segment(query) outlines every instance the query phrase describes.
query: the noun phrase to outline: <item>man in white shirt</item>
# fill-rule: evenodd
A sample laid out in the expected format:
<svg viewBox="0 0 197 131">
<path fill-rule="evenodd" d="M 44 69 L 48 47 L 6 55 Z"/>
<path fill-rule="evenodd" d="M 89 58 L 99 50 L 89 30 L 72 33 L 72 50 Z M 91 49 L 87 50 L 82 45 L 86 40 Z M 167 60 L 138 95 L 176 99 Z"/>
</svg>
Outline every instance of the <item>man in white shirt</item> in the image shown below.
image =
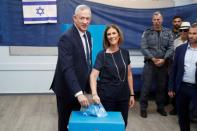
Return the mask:
<svg viewBox="0 0 197 131">
<path fill-rule="evenodd" d="M 54 77 L 51 87 L 55 94 L 56 94 L 58 114 L 58 131 L 68 131 L 67 127 L 71 111 L 75 110 L 79 110 L 81 106 L 88 106 L 89 102 L 87 98 L 83 93 L 86 92 L 90 89 L 89 84 L 89 79 L 91 64 L 91 48 L 92 46 L 91 41 L 91 37 L 90 32 L 87 31 L 89 25 L 91 20 L 91 11 L 89 7 L 85 5 L 78 5 L 75 10 L 75 14 L 73 15 L 73 19 L 74 23 L 71 28 L 66 31 L 60 39 L 58 45 L 58 59 Z"/>
<path fill-rule="evenodd" d="M 174 41 L 174 49 L 176 49 L 176 47 L 180 46 L 180 45 L 188 42 L 188 34 L 190 26 L 190 23 L 185 21 L 184 23 L 183 21 L 179 29 L 180 36 L 176 39 Z"/>
<path fill-rule="evenodd" d="M 197 109 L 197 58 L 197 23 L 193 23 L 195 24 L 192 24 L 189 30 L 188 39 L 189 37 L 189 42 L 185 44 L 183 44 L 176 48 L 175 53 L 172 70 L 171 75 L 170 73 L 169 91 L 168 93 L 170 97 L 174 97 L 176 94 L 176 99 L 178 114 L 180 130 L 183 131 L 190 131 L 190 115 L 189 106 L 192 101 L 192 103 L 195 109 Z"/>
</svg>

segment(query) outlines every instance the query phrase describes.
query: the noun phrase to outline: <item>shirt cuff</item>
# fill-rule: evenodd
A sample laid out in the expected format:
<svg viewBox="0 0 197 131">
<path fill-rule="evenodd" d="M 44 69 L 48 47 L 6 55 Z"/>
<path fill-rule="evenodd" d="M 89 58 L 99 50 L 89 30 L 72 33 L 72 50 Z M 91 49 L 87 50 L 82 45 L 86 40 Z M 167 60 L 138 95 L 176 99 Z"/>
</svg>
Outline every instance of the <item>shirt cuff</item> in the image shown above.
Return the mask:
<svg viewBox="0 0 197 131">
<path fill-rule="evenodd" d="M 84 92 L 80 91 L 76 93 L 75 96 L 76 97 L 83 94 L 83 93 Z"/>
</svg>

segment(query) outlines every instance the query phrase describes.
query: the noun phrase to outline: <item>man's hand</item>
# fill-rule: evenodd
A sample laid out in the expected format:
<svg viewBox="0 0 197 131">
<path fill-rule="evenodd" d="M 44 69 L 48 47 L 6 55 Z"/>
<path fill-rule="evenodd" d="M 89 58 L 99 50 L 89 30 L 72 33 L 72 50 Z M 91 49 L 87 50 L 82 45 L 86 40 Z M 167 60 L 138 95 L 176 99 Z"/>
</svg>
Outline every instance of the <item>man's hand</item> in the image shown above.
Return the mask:
<svg viewBox="0 0 197 131">
<path fill-rule="evenodd" d="M 155 58 L 151 58 L 152 62 L 156 65 L 156 64 L 158 61 L 159 60 Z"/>
<path fill-rule="evenodd" d="M 171 98 L 175 96 L 175 92 L 173 91 L 169 91 L 168 94 Z"/>
<path fill-rule="evenodd" d="M 81 106 L 86 107 L 89 105 L 89 102 L 86 96 L 82 94 L 78 96 L 77 95 L 78 102 L 79 102 Z"/>
<path fill-rule="evenodd" d="M 158 60 L 156 64 L 156 66 L 160 67 L 160 66 L 164 65 L 165 61 L 165 59 L 156 59 Z"/>
<path fill-rule="evenodd" d="M 165 59 L 161 59 L 153 58 L 151 59 L 155 65 L 159 67 L 163 65 L 164 65 L 165 61 Z"/>
</svg>

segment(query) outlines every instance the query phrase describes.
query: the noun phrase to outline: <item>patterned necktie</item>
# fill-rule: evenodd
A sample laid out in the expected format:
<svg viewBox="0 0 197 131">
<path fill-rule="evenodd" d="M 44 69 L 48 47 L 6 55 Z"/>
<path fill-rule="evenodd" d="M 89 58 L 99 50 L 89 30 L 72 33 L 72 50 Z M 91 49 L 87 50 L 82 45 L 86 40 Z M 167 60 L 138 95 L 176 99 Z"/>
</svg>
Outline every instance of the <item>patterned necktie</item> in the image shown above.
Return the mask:
<svg viewBox="0 0 197 131">
<path fill-rule="evenodd" d="M 83 36 L 85 40 L 86 50 L 85 48 L 86 52 L 86 59 L 88 67 L 88 70 L 90 70 L 91 64 L 90 57 L 90 53 L 88 47 L 89 47 L 88 44 L 87 38 L 85 33 Z"/>
</svg>

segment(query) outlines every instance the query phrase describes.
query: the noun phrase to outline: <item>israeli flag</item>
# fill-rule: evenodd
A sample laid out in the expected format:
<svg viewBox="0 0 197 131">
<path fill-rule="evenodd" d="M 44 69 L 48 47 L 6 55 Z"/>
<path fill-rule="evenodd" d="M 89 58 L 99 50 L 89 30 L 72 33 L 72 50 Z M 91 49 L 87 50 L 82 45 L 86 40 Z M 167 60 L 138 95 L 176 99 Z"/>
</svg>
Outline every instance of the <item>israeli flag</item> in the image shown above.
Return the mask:
<svg viewBox="0 0 197 131">
<path fill-rule="evenodd" d="M 24 24 L 34 24 L 51 23 L 57 23 L 57 11 L 56 0 L 22 0 L 23 10 Z"/>
</svg>

